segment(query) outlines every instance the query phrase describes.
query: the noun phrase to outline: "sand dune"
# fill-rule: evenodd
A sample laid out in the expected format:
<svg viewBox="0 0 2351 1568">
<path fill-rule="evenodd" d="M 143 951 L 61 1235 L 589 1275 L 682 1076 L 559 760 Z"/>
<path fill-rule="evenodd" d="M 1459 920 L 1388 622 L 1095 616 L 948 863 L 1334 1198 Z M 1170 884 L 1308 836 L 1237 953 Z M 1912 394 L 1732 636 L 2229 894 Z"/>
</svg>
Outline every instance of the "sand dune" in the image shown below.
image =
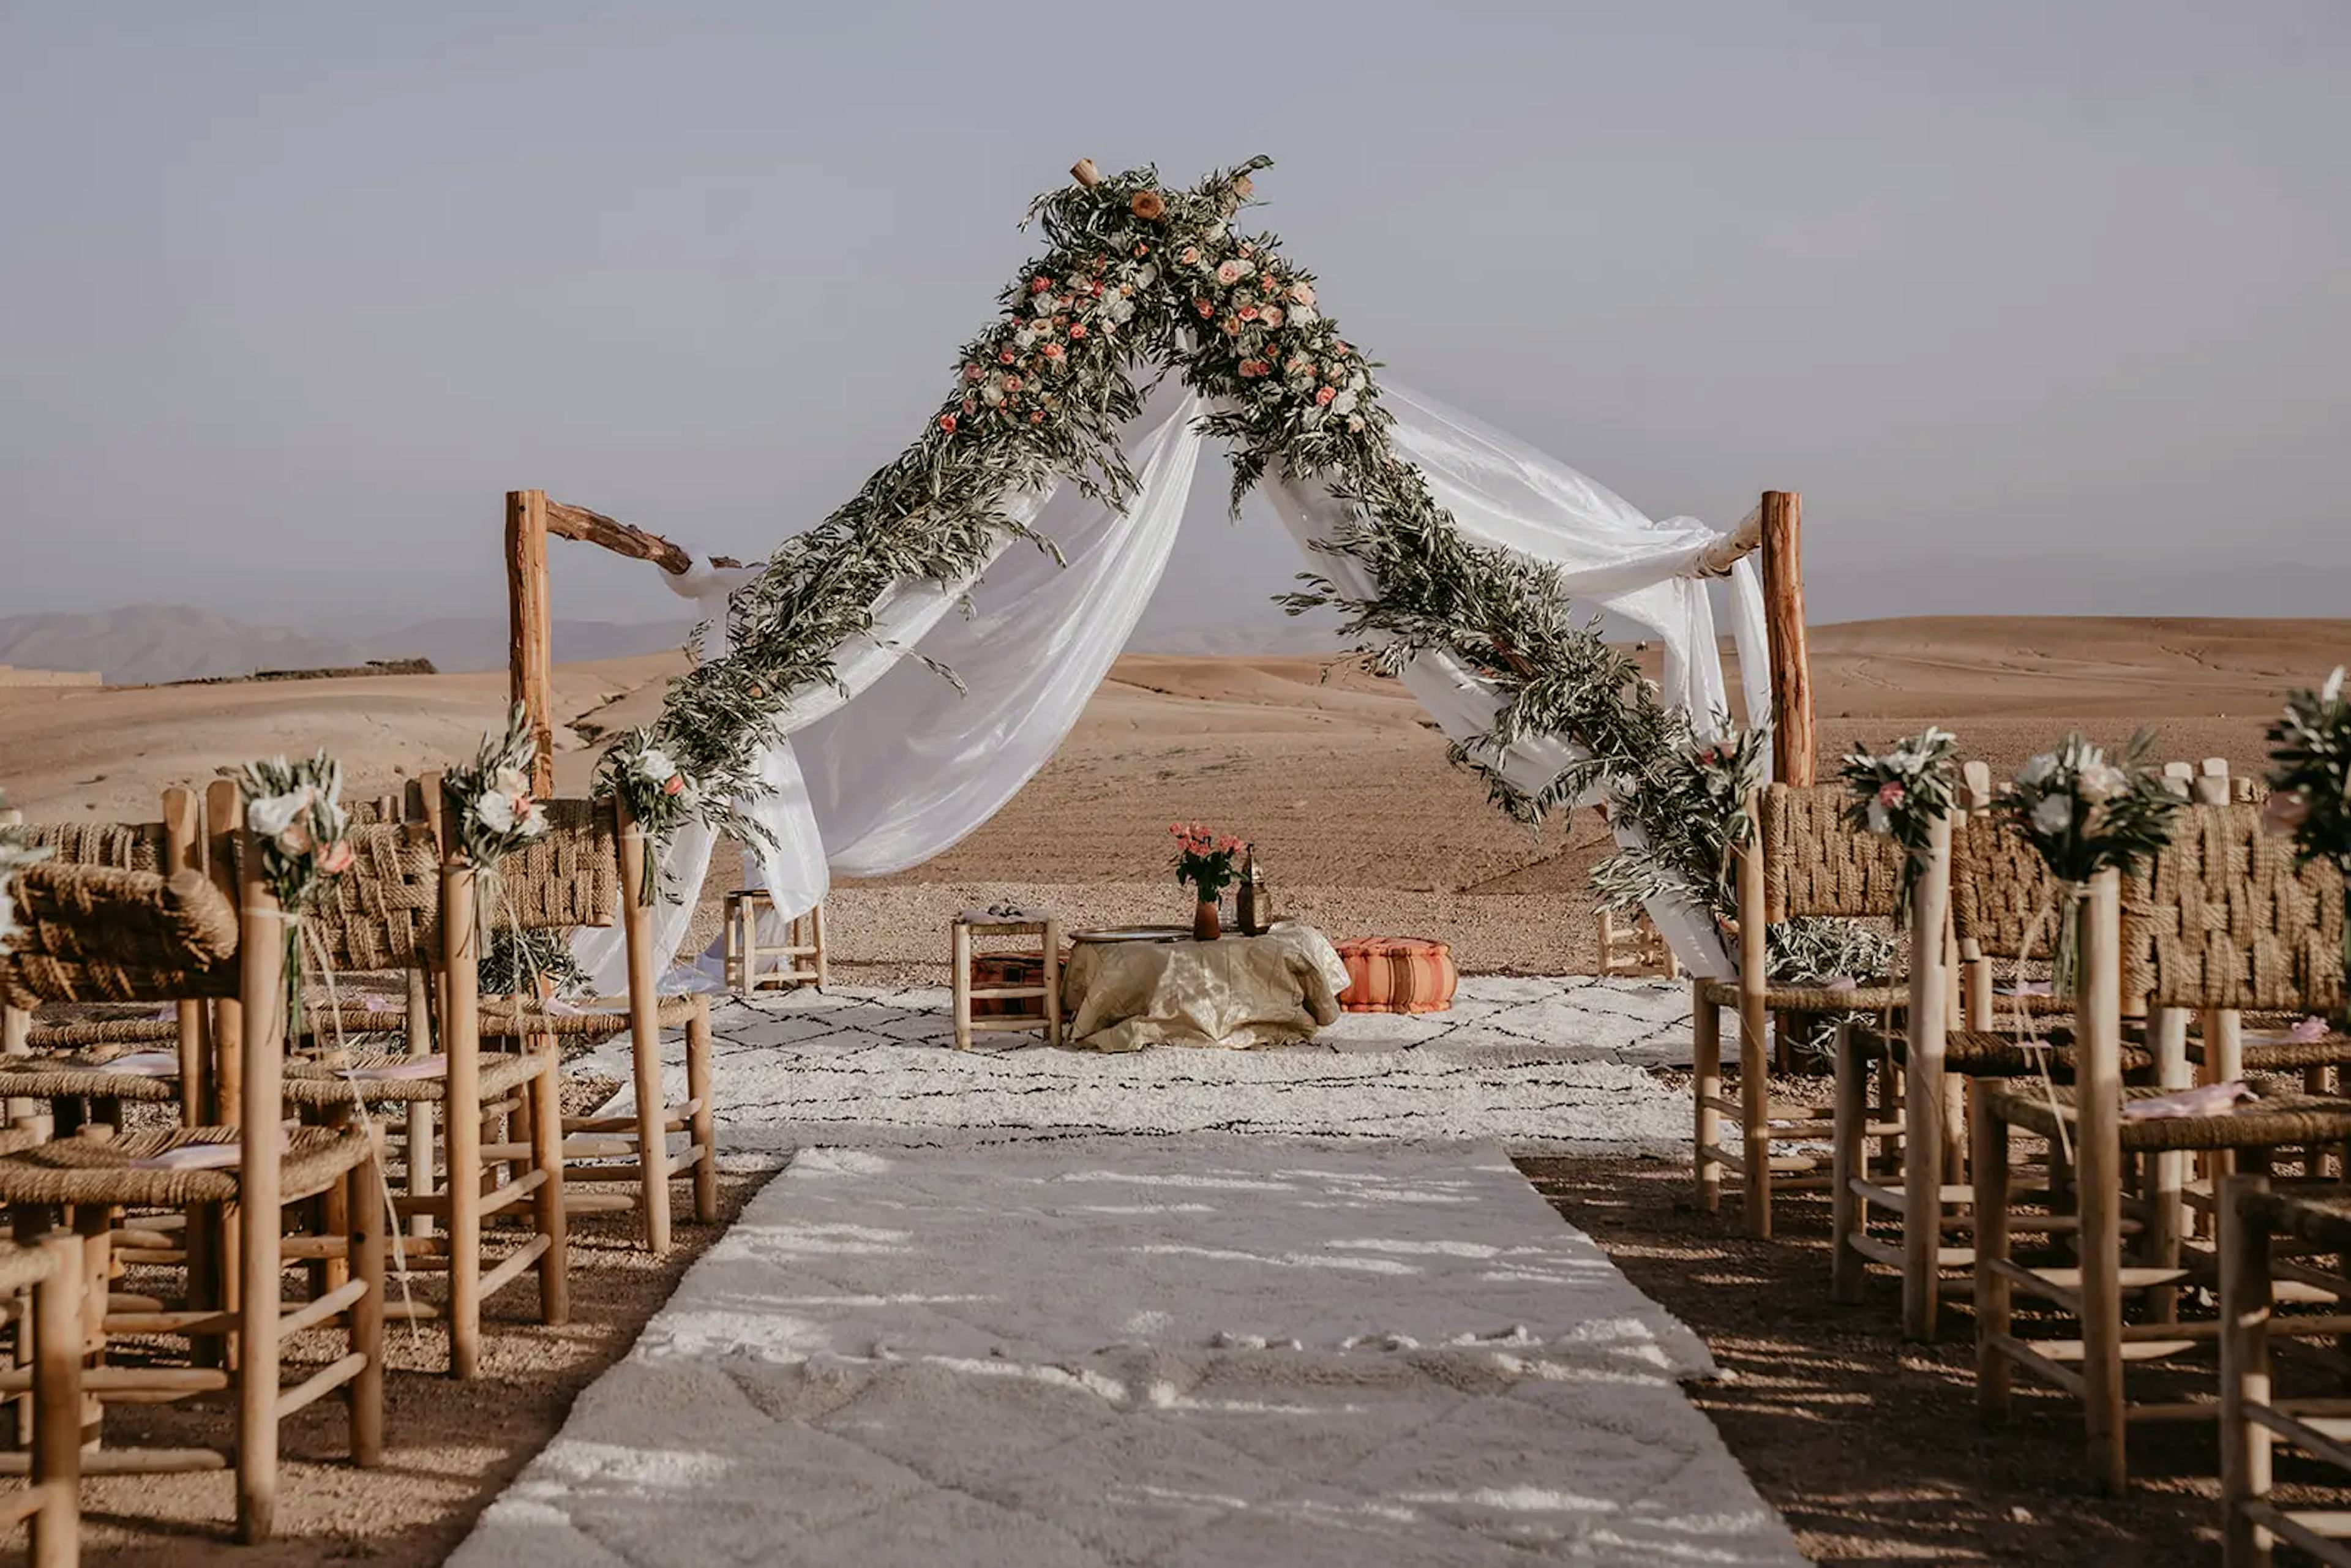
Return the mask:
<svg viewBox="0 0 2351 1568">
<path fill-rule="evenodd" d="M 1332 910 L 1366 908 L 1363 894 L 1389 889 L 1420 925 L 1454 933 L 1468 967 L 1567 967 L 1590 959 L 1584 875 L 1606 845 L 1589 820 L 1538 840 L 1489 808 L 1478 781 L 1445 762 L 1445 745 L 1403 688 L 1340 656 L 1130 656 L 1120 661 L 1061 753 L 993 821 L 939 857 L 874 889 L 929 887 L 945 899 L 1006 883 L 1113 888 L 1140 919 L 1166 873 L 1165 825 L 1173 818 L 1207 820 L 1254 839 L 1276 879 Z M 1966 750 L 2008 769 L 2073 726 L 2117 741 L 2141 724 L 2155 727 L 2164 756 L 2226 756 L 2238 768 L 2260 766 L 2262 727 L 2286 685 L 2312 682 L 2351 655 L 2351 621 L 2225 621 L 1981 617 L 1880 621 L 1815 628 L 1811 638 L 1823 754 L 1832 758 L 1858 738 L 1883 742 L 1937 719 L 1959 732 Z M 0 788 L 32 816 L 146 813 L 166 783 L 202 783 L 220 763 L 324 745 L 344 759 L 356 793 L 376 794 L 416 771 L 467 757 L 507 702 L 503 675 L 478 674 L 174 688 L 0 690 Z M 559 666 L 559 716 L 605 734 L 653 717 L 676 654 Z M 568 727 L 559 734 L 559 787 L 584 789 L 594 752 Z M 901 965 L 896 939 L 851 964 Z"/>
</svg>

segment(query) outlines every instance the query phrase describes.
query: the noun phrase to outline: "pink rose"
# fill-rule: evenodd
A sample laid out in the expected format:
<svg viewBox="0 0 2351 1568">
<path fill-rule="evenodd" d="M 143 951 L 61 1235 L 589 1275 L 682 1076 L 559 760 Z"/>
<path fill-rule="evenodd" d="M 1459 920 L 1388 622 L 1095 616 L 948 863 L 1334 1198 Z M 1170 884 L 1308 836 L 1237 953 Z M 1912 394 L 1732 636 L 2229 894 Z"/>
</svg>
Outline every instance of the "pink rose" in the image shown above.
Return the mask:
<svg viewBox="0 0 2351 1568">
<path fill-rule="evenodd" d="M 664 784 L 664 795 L 671 797 L 681 795 L 686 788 L 683 776 L 674 774 Z"/>
<path fill-rule="evenodd" d="M 1008 375 L 1004 381 L 1004 388 L 1007 392 L 1016 393 L 1020 391 L 1023 385 L 1022 379 L 1017 375 Z"/>
<path fill-rule="evenodd" d="M 1031 411 L 1029 417 L 1030 423 L 1041 423 L 1045 416 L 1042 410 Z"/>
<path fill-rule="evenodd" d="M 349 869 L 355 861 L 355 852 L 348 841 L 338 841 L 327 848 L 317 859 L 317 869 L 325 874 L 340 874 Z"/>
<path fill-rule="evenodd" d="M 1043 350 L 1043 354 L 1048 360 L 1057 361 L 1064 358 L 1064 350 L 1060 343 L 1048 343 Z"/>
<path fill-rule="evenodd" d="M 1300 281 L 1291 286 L 1289 292 L 1292 302 L 1299 305 L 1312 307 L 1316 302 L 1315 293 L 1310 283 Z"/>
<path fill-rule="evenodd" d="M 1315 400 L 1318 404 L 1326 405 L 1332 401 L 1336 394 L 1334 389 L 1327 385 L 1318 390 Z"/>
<path fill-rule="evenodd" d="M 1263 308 L 1259 318 L 1264 326 L 1270 329 L 1279 329 L 1284 319 L 1284 314 L 1280 308 L 1270 306 Z"/>
<path fill-rule="evenodd" d="M 1032 278 L 1029 287 L 1031 293 L 1043 293 L 1052 287 L 1050 279 L 1042 276 Z"/>
<path fill-rule="evenodd" d="M 946 433 L 952 434 L 956 431 L 957 424 L 956 415 L 950 413 L 940 416 L 939 426 Z"/>
<path fill-rule="evenodd" d="M 1009 364 L 1015 362 L 1015 354 L 1009 349 L 999 351 L 999 363 Z"/>
<path fill-rule="evenodd" d="M 1255 320 L 1259 314 L 1258 306 L 1251 304 L 1241 307 L 1238 313 L 1243 320 Z"/>
<path fill-rule="evenodd" d="M 1228 287 L 1238 283 L 1249 271 L 1238 260 L 1228 260 L 1217 267 L 1216 276 L 1219 284 Z"/>
<path fill-rule="evenodd" d="M 965 366 L 967 379 L 975 382 L 981 380 L 985 373 L 983 368 L 976 363 Z"/>
<path fill-rule="evenodd" d="M 1196 311 L 1204 319 L 1212 317 L 1214 313 L 1213 304 L 1209 300 L 1203 298 L 1194 300 Z"/>
<path fill-rule="evenodd" d="M 1196 265 L 1201 257 L 1197 246 L 1187 246 L 1179 255 L 1180 263 L 1186 266 Z"/>
<path fill-rule="evenodd" d="M 1888 780 L 1881 785 L 1876 792 L 1876 800 L 1880 805 L 1891 808 L 1900 805 L 1907 797 L 1907 790 L 1899 781 Z"/>
<path fill-rule="evenodd" d="M 1073 340 L 1082 340 L 1087 334 L 1088 329 L 1082 323 L 1071 326 L 1069 329 L 1069 336 Z"/>
</svg>

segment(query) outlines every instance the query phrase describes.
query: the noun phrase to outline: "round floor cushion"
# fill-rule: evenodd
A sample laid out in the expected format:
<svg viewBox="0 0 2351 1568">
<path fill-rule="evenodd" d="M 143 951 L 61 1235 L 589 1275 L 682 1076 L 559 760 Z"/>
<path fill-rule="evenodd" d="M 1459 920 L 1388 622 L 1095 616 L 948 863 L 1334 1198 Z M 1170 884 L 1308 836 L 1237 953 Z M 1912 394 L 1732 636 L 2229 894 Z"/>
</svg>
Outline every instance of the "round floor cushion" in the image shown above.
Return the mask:
<svg viewBox="0 0 2351 1568">
<path fill-rule="evenodd" d="M 1458 977 L 1447 942 L 1416 937 L 1360 937 L 1336 944 L 1351 979 L 1339 1002 L 1347 1012 L 1420 1013 L 1447 1010 L 1451 1006 Z"/>
</svg>

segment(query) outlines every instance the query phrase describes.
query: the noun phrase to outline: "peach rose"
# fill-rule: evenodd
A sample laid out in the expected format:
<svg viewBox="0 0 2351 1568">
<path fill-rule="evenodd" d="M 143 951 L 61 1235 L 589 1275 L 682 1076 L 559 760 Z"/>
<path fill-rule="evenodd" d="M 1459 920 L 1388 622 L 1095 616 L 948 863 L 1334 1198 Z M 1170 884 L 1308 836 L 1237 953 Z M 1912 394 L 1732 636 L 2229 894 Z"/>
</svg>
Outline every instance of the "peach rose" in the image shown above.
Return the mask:
<svg viewBox="0 0 2351 1568">
<path fill-rule="evenodd" d="M 355 861 L 355 852 L 348 841 L 337 841 L 318 856 L 316 861 L 317 870 L 325 874 L 340 874 L 349 869 Z"/>
<path fill-rule="evenodd" d="M 1259 313 L 1259 319 L 1269 329 L 1280 328 L 1285 315 L 1280 307 L 1267 306 Z"/>
<path fill-rule="evenodd" d="M 1132 199 L 1130 205 L 1134 215 L 1145 221 L 1155 222 L 1165 217 L 1167 208 L 1164 197 L 1155 190 L 1144 190 L 1136 193 Z"/>
<path fill-rule="evenodd" d="M 1315 402 L 1321 405 L 1326 405 L 1332 401 L 1336 394 L 1334 389 L 1325 385 L 1317 392 Z"/>
</svg>

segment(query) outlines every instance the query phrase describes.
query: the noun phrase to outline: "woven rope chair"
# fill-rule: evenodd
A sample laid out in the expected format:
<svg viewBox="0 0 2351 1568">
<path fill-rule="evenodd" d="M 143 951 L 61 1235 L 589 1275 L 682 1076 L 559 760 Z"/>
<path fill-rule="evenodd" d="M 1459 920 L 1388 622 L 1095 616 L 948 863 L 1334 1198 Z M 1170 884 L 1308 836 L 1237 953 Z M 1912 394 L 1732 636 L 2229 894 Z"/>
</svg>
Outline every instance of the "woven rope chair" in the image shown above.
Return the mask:
<svg viewBox="0 0 2351 1568">
<path fill-rule="evenodd" d="M 571 1184 L 635 1183 L 638 1195 L 574 1189 L 566 1199 L 571 1213 L 638 1209 L 648 1247 L 665 1253 L 671 1242 L 670 1181 L 690 1176 L 695 1216 L 699 1223 L 716 1222 L 716 1198 L 709 1003 L 707 996 L 664 997 L 657 994 L 650 902 L 644 884 L 644 834 L 614 800 L 548 800 L 549 831 L 500 864 L 496 880 L 494 920 L 532 930 L 622 925 L 630 979 L 626 998 L 596 999 L 570 1008 L 513 996 L 478 998 L 480 1027 L 486 1036 L 600 1040 L 630 1034 L 636 1108 L 631 1114 L 564 1118 Z M 687 1099 L 670 1103 L 663 1085 L 660 1033 L 674 1027 L 684 1030 Z M 685 1147 L 671 1152 L 670 1134 L 685 1133 Z"/>
<path fill-rule="evenodd" d="M 20 1234 L 45 1228 L 61 1210 L 85 1241 L 89 1277 L 106 1276 L 112 1211 L 128 1207 L 236 1207 L 246 1214 L 303 1213 L 310 1200 L 340 1187 L 350 1228 L 315 1245 L 341 1254 L 357 1276 L 340 1289 L 295 1307 L 281 1307 L 284 1242 L 279 1223 L 239 1225 L 240 1309 L 209 1307 L 99 1316 L 99 1333 L 140 1332 L 236 1343 L 237 1365 L 111 1369 L 95 1396 L 151 1402 L 230 1391 L 236 1400 L 237 1532 L 246 1542 L 266 1538 L 274 1519 L 279 1422 L 339 1388 L 348 1403 L 354 1462 L 379 1463 L 381 1445 L 383 1237 L 373 1140 L 354 1129 L 280 1129 L 282 926 L 266 886 L 249 879 L 234 904 L 204 877 L 40 863 L 25 868 L 19 886 L 27 931 L 0 961 L 0 995 L 17 1006 L 95 999 L 155 1002 L 220 997 L 241 1002 L 242 1102 L 238 1126 L 150 1131 L 119 1138 L 68 1137 L 0 1155 L 0 1191 Z M 279 1385 L 281 1343 L 292 1334 L 340 1315 L 348 1354 L 291 1389 Z M 207 1450 L 125 1451 L 110 1456 L 110 1469 L 184 1469 L 224 1462 Z"/>
<path fill-rule="evenodd" d="M 1857 831 L 1844 821 L 1841 788 L 1772 785 L 1750 803 L 1758 829 L 1738 858 L 1740 932 L 1734 979 L 1693 979 L 1697 1185 L 1699 1202 L 1710 1213 L 1719 1207 L 1722 1170 L 1729 1169 L 1743 1178 L 1745 1228 L 1756 1236 L 1770 1236 L 1774 1188 L 1819 1190 L 1831 1185 L 1821 1161 L 1807 1153 L 1772 1154 L 1772 1144 L 1828 1139 L 1830 1122 L 1816 1107 L 1771 1104 L 1768 1091 L 1767 1020 L 1775 1012 L 1802 1018 L 1898 1010 L 1907 1003 L 1907 988 L 1890 986 L 1844 989 L 1771 985 L 1765 971 L 1765 925 L 1804 916 L 1862 918 L 1893 916 L 1899 896 L 1903 853 L 1882 836 Z M 1729 1102 L 1721 1092 L 1721 1009 L 1728 1005 L 1739 1011 L 1741 1099 Z M 1726 1118 L 1740 1142 L 1737 1150 L 1725 1146 Z"/>
<path fill-rule="evenodd" d="M 440 1113 L 441 1179 L 432 1180 L 434 1149 L 427 1120 L 407 1118 L 408 1191 L 393 1199 L 396 1211 L 414 1227 L 411 1249 L 422 1265 L 448 1270 L 447 1303 L 407 1302 L 400 1310 L 445 1317 L 450 1328 L 450 1374 L 464 1380 L 478 1375 L 484 1301 L 528 1270 L 538 1273 L 540 1321 L 552 1325 L 568 1322 L 568 1228 L 564 1208 L 559 1071 L 554 1049 L 543 1043 L 507 1052 L 483 1051 L 481 1033 L 459 1009 L 478 988 L 474 913 L 475 874 L 461 862 L 447 868 L 430 826 L 390 823 L 352 829 L 353 862 L 308 915 L 321 963 L 338 970 L 446 968 L 454 982 L 438 1057 L 345 1045 L 350 1036 L 398 1030 L 418 1022 L 410 1013 L 378 1016 L 358 1007 L 313 1009 L 307 1024 L 319 1052 L 286 1064 L 284 1099 L 308 1120 L 346 1125 L 368 1104 Z M 486 1268 L 485 1222 L 526 1202 L 531 1235 Z M 485 1144 L 484 1121 L 513 1113 L 520 1123 L 516 1138 Z"/>
<path fill-rule="evenodd" d="M 2126 1103 L 2165 1092 L 2122 1085 L 2122 1003 L 2126 983 L 2120 880 L 2111 871 L 2094 883 L 2080 907 L 2075 1082 L 2070 1086 L 2014 1086 L 1986 1092 L 1971 1134 L 1977 1241 L 1974 1253 L 1980 1406 L 1991 1416 L 2007 1414 L 2014 1369 L 2021 1366 L 2083 1398 L 2091 1466 L 2103 1485 L 2117 1493 L 2127 1485 L 2127 1421 L 2211 1416 L 2213 1406 L 2134 1405 L 2126 1398 L 2124 1373 L 2127 1362 L 2172 1359 L 2214 1337 L 2214 1324 L 2182 1324 L 2162 1305 L 2145 1322 L 2124 1322 L 2126 1296 L 2176 1290 L 2189 1273 L 2180 1263 L 2179 1204 L 2163 1186 L 2162 1164 L 2194 1154 L 2266 1166 L 2273 1151 L 2351 1141 L 2351 1101 L 2307 1094 L 2297 1087 L 2258 1085 L 2252 1103 L 2218 1113 L 2129 1120 Z M 2280 881 L 2252 852 L 2244 807 L 2197 807 L 2174 838 L 2180 853 L 2168 872 L 2159 861 L 2153 878 L 2158 911 L 2183 868 L 2195 868 L 2197 894 L 2223 908 L 2252 908 L 2283 900 Z M 2077 1237 L 2078 1267 L 2026 1267 L 2011 1255 L 2011 1131 L 2072 1148 L 2076 1176 L 2074 1213 L 2033 1228 L 2049 1229 L 2068 1219 Z M 2079 1338 L 2027 1341 L 2012 1334 L 2012 1293 L 2021 1289 L 2079 1322 Z M 2134 1160 L 2154 1176 L 2140 1246 L 2145 1262 L 2126 1267 L 2122 1250 L 2126 1191 Z M 2276 997 L 2250 991 L 2222 964 L 2200 969 L 2218 995 Z M 2261 932 L 2284 937 L 2273 920 Z"/>
<path fill-rule="evenodd" d="M 69 1230 L 57 1230 L 31 1242 L 0 1242 L 0 1295 L 19 1301 L 17 1359 L 21 1369 L 0 1378 L 30 1394 L 30 1425 L 26 1452 L 6 1456 L 29 1484 L 0 1495 L 0 1527 L 30 1521 L 28 1568 L 72 1568 L 79 1555 L 79 1478 L 82 1461 L 82 1365 L 85 1269 L 82 1241 Z"/>
</svg>

